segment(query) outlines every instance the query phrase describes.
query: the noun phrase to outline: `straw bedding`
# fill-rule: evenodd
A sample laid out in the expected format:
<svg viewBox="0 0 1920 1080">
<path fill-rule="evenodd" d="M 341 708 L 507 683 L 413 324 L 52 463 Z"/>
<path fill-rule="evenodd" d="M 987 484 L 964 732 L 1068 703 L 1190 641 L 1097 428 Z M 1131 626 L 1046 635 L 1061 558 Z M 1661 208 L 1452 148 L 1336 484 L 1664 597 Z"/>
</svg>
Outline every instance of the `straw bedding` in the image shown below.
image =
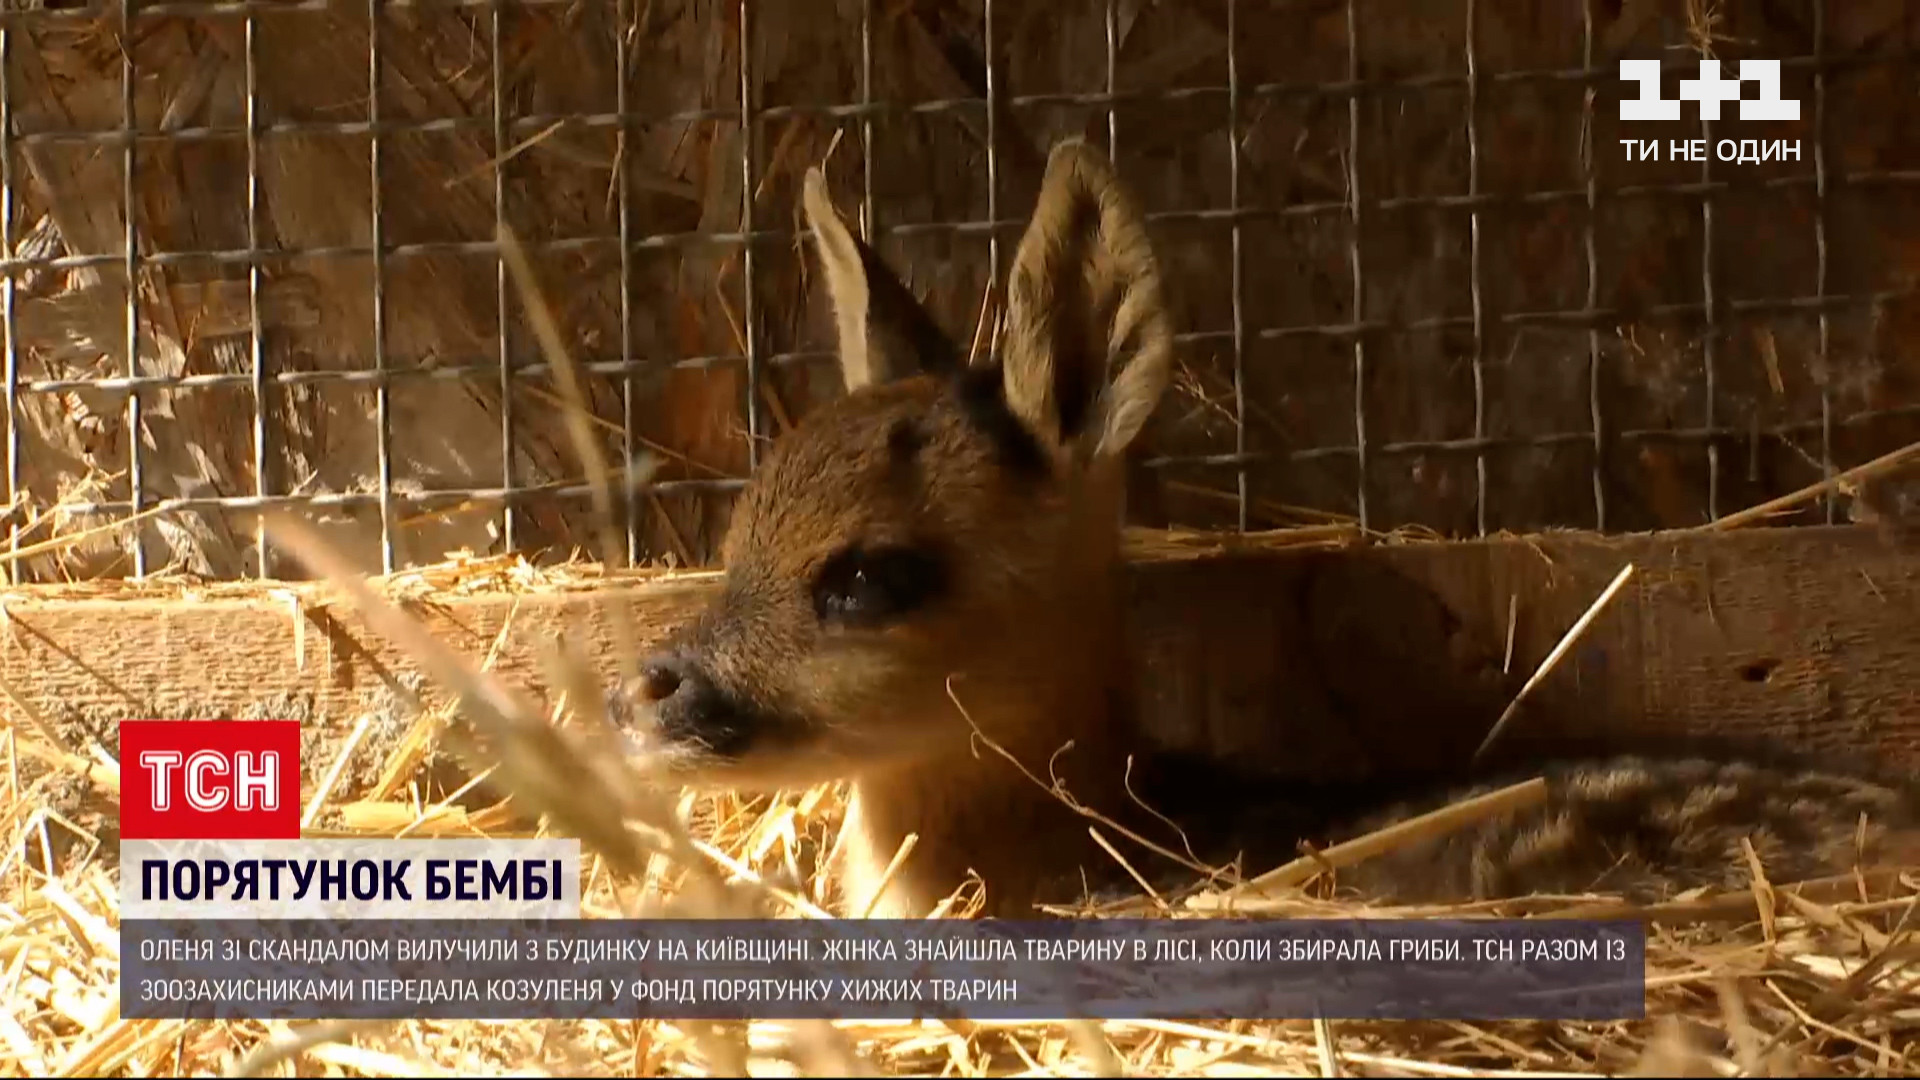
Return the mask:
<svg viewBox="0 0 1920 1080">
<path fill-rule="evenodd" d="M 0 736 L 0 821 L 7 838 L 0 874 L 0 1063 L 18 1075 L 742 1075 L 887 1073 L 960 1076 L 1049 1074 L 1522 1076 L 1579 1073 L 1669 1075 L 1912 1074 L 1920 998 L 1912 914 L 1920 899 L 1920 867 L 1794 887 L 1756 874 L 1752 889 L 1638 909 L 1605 897 L 1535 898 L 1504 910 L 1648 916 L 1648 1020 L 1613 1023 L 1290 1022 L 1049 1024 L 889 1023 L 700 1025 L 657 1022 L 288 1024 L 134 1021 L 118 1016 L 117 872 L 113 831 L 119 771 L 110 746 L 83 743 L 35 716 L 3 685 L 18 718 Z M 830 884 L 822 870 L 844 810 L 844 791 L 832 786 L 760 799 L 657 792 L 595 743 L 597 694 L 584 662 L 559 641 L 546 659 L 554 702 L 535 703 L 434 639 L 391 601 L 479 589 L 570 588 L 593 577 L 564 568 L 535 572 L 516 560 L 481 560 L 383 583 L 362 579 L 346 542 L 294 521 L 270 522 L 276 546 L 348 596 L 374 630 L 407 650 L 442 691 L 466 701 L 459 717 L 397 701 L 392 716 L 321 721 L 304 757 L 308 828 L 318 835 L 499 835 L 534 829 L 580 837 L 588 853 L 587 915 L 819 915 Z M 528 267 L 509 243 L 509 261 L 573 422 L 593 411 L 550 311 L 526 287 Z M 1359 906 L 1324 899 L 1324 882 L 1288 869 L 1252 910 L 1278 915 L 1359 914 Z M 1181 904 L 1150 897 L 1088 913 L 1197 918 L 1221 907 L 1215 892 Z M 608 476 L 604 450 L 575 422 L 563 434 L 589 479 Z M 1158 555 L 1178 558 L 1227 541 L 1173 540 Z M 1302 531 L 1302 542 L 1335 542 L 1351 530 L 1340 524 Z M 1347 857 L 1389 849 L 1396 834 L 1365 839 Z M 1402 914 L 1489 914 L 1504 909 L 1486 904 Z M 612 504 L 602 480 L 593 515 L 604 530 Z M 1442 818 L 1486 811 L 1484 804 L 1441 811 Z M 151 582 L 128 586 L 123 594 L 178 586 Z"/>
<path fill-rule="evenodd" d="M 19 1075 L 178 1075 L 233 1071 L 256 1075 L 784 1075 L 852 1070 L 909 1075 L 1119 1074 L 1231 1076 L 1269 1074 L 1468 1076 L 1574 1073 L 1714 1075 L 1911 1074 L 1920 1020 L 1920 975 L 1912 917 L 1920 896 L 1920 869 L 1795 886 L 1758 881 L 1749 892 L 1684 897 L 1643 913 L 1650 917 L 1648 1020 L 1612 1023 L 1117 1022 L 1100 1025 L 981 1023 L 728 1024 L 713 1028 L 663 1022 L 294 1024 L 133 1021 L 118 1016 L 117 872 L 111 824 L 119 771 L 107 746 L 56 745 L 52 729 L 19 723 L 0 736 L 1 811 L 8 842 L 0 872 L 0 977 L 9 1006 L 0 1016 L 0 1062 Z M 844 791 L 834 785 L 768 798 L 656 793 L 593 749 L 585 724 L 549 724 L 545 710 L 497 690 L 455 721 L 431 709 L 409 724 L 361 722 L 304 759 L 307 820 L 315 835 L 446 836 L 545 831 L 582 837 L 588 854 L 587 916 L 718 914 L 818 917 L 830 883 L 820 868 L 841 820 Z M 484 588 L 485 576 L 446 571 L 395 589 L 339 577 L 306 531 L 284 524 L 279 539 L 351 595 L 378 629 L 409 648 L 446 687 L 491 685 L 482 669 L 410 636 L 406 617 L 383 597 Z M 1315 916 L 1364 913 L 1354 904 L 1323 899 L 1325 883 L 1290 874 L 1262 900 L 1237 905 L 1258 914 Z M 1635 908 L 1600 896 L 1442 909 L 1379 909 L 1368 914 L 1635 913 Z M 1184 903 L 1140 899 L 1080 914 L 1205 918 L 1213 892 Z M 487 786 L 514 796 L 489 802 L 433 765 L 450 754 L 490 769 Z M 584 666 L 556 651 L 551 686 L 579 686 Z M 547 587 L 573 588 L 574 578 L 554 572 Z"/>
</svg>

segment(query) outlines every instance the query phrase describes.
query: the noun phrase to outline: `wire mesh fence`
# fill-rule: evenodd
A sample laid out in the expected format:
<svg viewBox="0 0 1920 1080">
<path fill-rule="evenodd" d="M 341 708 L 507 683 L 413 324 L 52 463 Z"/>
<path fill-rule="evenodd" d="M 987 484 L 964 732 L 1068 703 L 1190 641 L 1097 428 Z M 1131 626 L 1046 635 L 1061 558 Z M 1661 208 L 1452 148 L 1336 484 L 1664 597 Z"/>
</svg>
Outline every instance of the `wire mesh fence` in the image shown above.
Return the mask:
<svg viewBox="0 0 1920 1080">
<path fill-rule="evenodd" d="M 629 560 L 711 561 L 731 498 L 768 443 L 832 393 L 830 325 L 809 272 L 795 210 L 800 173 L 824 160 L 839 200 L 960 340 L 990 353 L 998 288 L 1052 139 L 1081 133 L 1108 146 L 1145 203 L 1180 306 L 1182 365 L 1134 479 L 1141 521 L 1244 529 L 1328 516 L 1463 535 L 1572 526 L 1612 531 L 1701 524 L 1920 437 L 1920 315 L 1911 304 L 1920 226 L 1914 19 L 1894 0 L 1721 13 L 1708 3 L 1583 4 L 1524 14 L 1475 0 L 1415 7 L 1378 0 L 1074 0 L 608 2 L 428 0 L 142 2 L 25 5 L 0 15 L 0 182 L 9 564 L 16 578 L 143 575 L 170 565 L 218 578 L 277 573 L 253 521 L 261 507 L 307 507 L 374 571 L 434 560 L 455 549 L 561 553 L 585 543 L 586 480 L 566 449 L 550 368 L 527 332 L 495 240 L 504 225 L 523 239 L 593 387 L 598 422 L 614 457 L 654 454 L 664 467 L 625 514 Z M 1799 121 L 1620 122 L 1620 58 L 1661 57 L 1669 98 L 1702 55 L 1779 59 Z M 1623 139 L 1787 141 L 1805 150 L 1781 161 L 1633 160 Z M 1842 490 L 1792 520 L 1839 521 L 1851 512 Z"/>
</svg>

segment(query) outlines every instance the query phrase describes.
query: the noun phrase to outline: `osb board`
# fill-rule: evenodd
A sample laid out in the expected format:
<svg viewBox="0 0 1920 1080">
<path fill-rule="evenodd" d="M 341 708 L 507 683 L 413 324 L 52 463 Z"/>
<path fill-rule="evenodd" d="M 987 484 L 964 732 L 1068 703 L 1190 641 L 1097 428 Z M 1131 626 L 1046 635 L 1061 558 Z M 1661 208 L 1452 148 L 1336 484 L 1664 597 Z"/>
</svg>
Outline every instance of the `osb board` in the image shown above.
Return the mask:
<svg viewBox="0 0 1920 1080">
<path fill-rule="evenodd" d="M 1141 656 L 1135 666 L 1153 727 L 1168 741 L 1324 779 L 1413 774 L 1460 767 L 1516 688 L 1628 560 L 1637 573 L 1515 720 L 1498 745 L 1508 755 L 1585 748 L 1668 748 L 1686 739 L 1825 752 L 1860 751 L 1920 763 L 1920 551 L 1888 545 L 1873 529 L 1819 528 L 1709 535 L 1682 533 L 1613 539 L 1571 535 L 1142 562 L 1131 571 Z M 0 670 L 9 685 L 72 736 L 86 729 L 112 747 L 112 719 L 143 716 L 291 715 L 337 737 L 365 710 L 397 721 L 385 680 L 417 681 L 412 664 L 343 605 L 326 606 L 305 586 L 302 635 L 286 595 L 190 600 L 61 600 L 29 588 L 6 596 Z M 495 669 L 533 686 L 539 645 L 562 634 L 587 646 L 612 673 L 607 602 L 626 604 L 648 643 L 685 619 L 715 586 L 705 577 L 645 585 L 524 594 L 441 597 L 413 607 L 430 628 L 476 661 L 487 654 L 511 612 Z M 1510 621 L 1514 628 L 1511 673 L 1500 674 Z"/>
<path fill-rule="evenodd" d="M 530 240 L 616 235 L 623 189 L 635 236 L 735 232 L 745 224 L 739 92 L 781 113 L 751 130 L 753 228 L 791 230 L 801 169 L 825 159 L 841 209 L 854 212 L 868 174 L 881 227 L 1024 217 L 1046 147 L 1067 134 L 1108 139 L 1105 109 L 1084 103 L 1010 106 L 990 124 L 978 106 L 875 114 L 870 162 L 860 121 L 808 110 L 862 98 L 862 11 L 873 8 L 871 97 L 904 104 L 984 95 L 988 55 L 1004 97 L 1098 93 L 1107 87 L 1107 0 L 996 0 L 991 43 L 981 0 L 876 5 L 754 0 L 744 81 L 736 3 L 626 4 L 636 23 L 619 27 L 614 3 L 502 9 L 497 59 L 491 9 L 395 8 L 382 29 L 382 120 L 468 125 L 381 140 L 387 243 L 485 243 L 496 220 L 490 162 L 507 150 L 504 217 Z M 1263 338 L 1269 328 L 1468 316 L 1474 231 L 1467 211 L 1374 207 L 1371 200 L 1464 195 L 1473 180 L 1464 82 L 1360 95 L 1356 146 L 1345 96 L 1254 92 L 1262 84 L 1347 83 L 1347 21 L 1343 0 L 1236 6 L 1242 115 L 1227 117 L 1228 5 L 1221 0 L 1113 3 L 1119 167 L 1150 210 L 1215 214 L 1155 225 L 1181 328 L 1195 333 L 1144 454 L 1294 453 L 1355 443 L 1355 352 L 1338 334 Z M 1701 299 L 1706 243 L 1698 199 L 1660 196 L 1610 202 L 1596 221 L 1597 302 L 1622 316 L 1599 330 L 1597 374 L 1583 326 L 1504 327 L 1501 314 L 1578 308 L 1587 301 L 1584 197 L 1484 209 L 1479 231 L 1485 338 L 1462 328 L 1369 337 L 1365 380 L 1373 523 L 1472 533 L 1478 480 L 1471 451 L 1387 454 L 1390 444 L 1474 437 L 1474 356 L 1482 359 L 1487 437 L 1578 436 L 1550 447 L 1488 454 L 1487 525 L 1521 531 L 1592 524 L 1592 392 L 1612 433 L 1721 425 L 1742 433 L 1803 424 L 1787 438 L 1732 436 L 1719 445 L 1722 513 L 1816 479 L 1824 389 L 1843 467 L 1920 437 L 1920 417 L 1850 422 L 1862 413 L 1920 403 L 1919 306 L 1832 311 L 1824 361 L 1816 313 L 1725 320 L 1710 401 L 1701 327 L 1648 312 Z M 621 326 L 621 262 L 609 244 L 579 246 L 538 260 L 576 356 L 588 361 L 640 360 L 633 447 L 658 449 L 665 481 L 742 476 L 748 457 L 741 413 L 751 389 L 770 436 L 838 389 L 820 357 L 831 327 L 798 245 L 779 235 L 755 247 L 756 325 L 748 325 L 741 259 L 726 243 L 640 250 L 629 266 L 632 324 Z M 1715 294 L 1727 303 L 1808 295 L 1817 285 L 1816 225 L 1825 220 L 1829 287 L 1854 293 L 1911 286 L 1920 251 L 1920 203 L 1900 184 L 1846 185 L 1845 173 L 1915 168 L 1920 116 L 1910 60 L 1920 29 L 1899 0 L 1826 0 L 1826 50 L 1849 62 L 1826 80 L 1831 200 L 1823 219 L 1808 183 L 1814 161 L 1715 165 Z M 1724 58 L 1802 56 L 1812 49 L 1812 3 L 1477 4 L 1480 191 L 1583 193 L 1582 85 L 1501 76 L 1584 64 L 1582 9 L 1592 7 L 1598 66 L 1630 56 L 1690 56 L 1702 25 Z M 371 243 L 369 139 L 326 131 L 260 140 L 259 243 L 280 253 L 263 265 L 266 364 L 273 372 L 373 367 L 370 260 L 302 256 L 297 250 Z M 134 110 L 146 128 L 244 125 L 245 45 L 238 19 L 143 18 L 129 39 L 112 22 L 15 22 L 11 101 L 20 134 L 120 126 L 122 58 L 135 61 Z M 370 390 L 364 385 L 274 391 L 268 478 L 253 475 L 250 393 L 243 388 L 146 395 L 143 439 L 148 496 L 369 491 L 378 472 Z M 503 400 L 491 371 L 464 381 L 398 380 L 392 394 L 394 476 L 404 489 L 576 482 L 546 379 L 511 395 L 516 456 L 501 449 Z M 366 119 L 365 5 L 261 14 L 255 33 L 261 120 L 331 123 Z M 385 359 L 397 370 L 496 360 L 496 263 L 485 252 L 389 260 Z M 234 249 L 248 243 L 244 139 L 141 143 L 135 225 L 144 250 Z M 244 267 L 189 262 L 148 268 L 143 283 L 143 375 L 249 372 Z M 36 253 L 115 255 L 125 239 L 118 143 L 23 146 L 16 231 Z M 121 394 L 27 395 L 23 473 L 34 503 L 124 496 L 130 438 Z M 25 380 L 125 374 L 122 284 L 113 265 L 89 273 L 24 275 L 20 307 Z M 1610 445 L 1601 460 L 1613 530 L 1689 527 L 1706 519 L 1707 450 L 1696 438 Z M 1467 5 L 1359 0 L 1360 76 L 1387 81 L 1466 74 Z M 888 236 L 881 244 L 952 332 L 969 341 L 982 312 L 990 248 L 980 230 Z M 1298 521 L 1289 507 L 1356 513 L 1357 460 L 1337 453 L 1253 470 L 1254 524 Z M 144 529 L 151 554 L 217 577 L 249 572 L 250 521 L 180 513 Z M 1141 522 L 1235 523 L 1230 470 L 1182 468 L 1142 474 Z M 725 526 L 725 500 L 677 493 L 647 504 L 642 552 L 705 562 Z M 496 503 L 402 516 L 397 539 L 402 563 L 497 548 Z M 1618 85 L 1603 79 L 1595 90 L 1592 159 L 1601 188 L 1699 181 L 1695 164 L 1627 162 L 1619 146 Z M 622 146 L 609 126 L 492 132 L 496 66 L 508 116 L 611 112 L 623 40 L 636 122 Z M 1230 167 L 1237 143 L 1242 207 L 1324 209 L 1242 222 L 1245 415 L 1235 415 Z M 585 537 L 577 505 L 539 494 L 521 503 L 518 545 L 563 554 Z M 1812 74 L 1796 66 L 1782 89 L 1807 104 L 1800 123 L 1723 125 L 1717 134 L 1812 141 Z M 376 516 L 364 508 L 327 515 L 331 537 L 377 570 Z M 752 333 L 761 357 L 800 352 L 748 389 L 734 360 L 674 371 L 677 360 L 740 355 Z M 124 573 L 118 535 L 66 553 L 74 576 Z M 1355 310 L 1347 162 L 1358 162 L 1365 281 Z M 612 431 L 627 419 L 616 385 L 596 379 L 596 410 Z M 1699 132 L 1682 122 L 1627 132 L 1665 144 Z M 516 363 L 537 359 L 510 304 Z M 718 119 L 652 120 L 703 108 Z M 989 131 L 1000 190 L 988 191 Z"/>
</svg>

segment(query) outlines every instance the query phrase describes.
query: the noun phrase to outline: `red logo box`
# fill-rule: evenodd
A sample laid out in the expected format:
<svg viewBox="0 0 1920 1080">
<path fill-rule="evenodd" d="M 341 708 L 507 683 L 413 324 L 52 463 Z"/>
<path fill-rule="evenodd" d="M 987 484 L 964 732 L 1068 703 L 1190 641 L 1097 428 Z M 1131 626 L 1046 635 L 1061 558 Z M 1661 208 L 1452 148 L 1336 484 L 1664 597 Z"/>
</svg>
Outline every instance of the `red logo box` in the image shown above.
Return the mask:
<svg viewBox="0 0 1920 1080">
<path fill-rule="evenodd" d="M 122 839 L 299 839 L 302 810 L 300 786 L 300 727 L 298 721 L 167 721 L 145 720 L 120 723 L 121 829 Z"/>
</svg>

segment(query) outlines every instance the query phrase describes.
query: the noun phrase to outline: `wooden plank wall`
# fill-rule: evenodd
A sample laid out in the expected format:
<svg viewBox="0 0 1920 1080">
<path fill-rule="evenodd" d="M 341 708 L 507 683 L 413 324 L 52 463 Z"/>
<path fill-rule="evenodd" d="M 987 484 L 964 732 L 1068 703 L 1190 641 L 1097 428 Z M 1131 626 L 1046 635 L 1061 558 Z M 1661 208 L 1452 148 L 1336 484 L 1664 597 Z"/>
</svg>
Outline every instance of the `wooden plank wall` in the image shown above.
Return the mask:
<svg viewBox="0 0 1920 1080">
<path fill-rule="evenodd" d="M 1632 579 L 1503 734 L 1498 748 L 1508 758 L 1573 749 L 1659 749 L 1699 740 L 1837 753 L 1856 751 L 1920 767 L 1920 551 L 1892 545 L 1870 528 L 1840 527 L 1606 538 L 1580 535 L 1218 556 L 1134 565 L 1131 584 L 1139 647 L 1138 675 L 1153 725 L 1170 742 L 1318 777 L 1344 778 L 1457 769 L 1521 683 L 1628 560 L 1638 567 Z M 350 606 L 302 585 L 301 634 L 284 586 L 212 599 L 76 599 L 55 589 L 8 592 L 0 625 L 0 673 L 10 690 L 76 736 L 89 730 L 110 746 L 113 719 L 293 713 L 341 731 L 380 699 L 385 680 L 408 677 L 415 667 L 386 641 L 368 634 Z M 564 633 L 608 655 L 608 601 L 628 605 L 648 642 L 680 623 L 714 588 L 712 577 L 569 592 L 451 598 L 415 608 L 431 629 L 478 660 L 513 614 L 495 669 L 537 688 L 537 643 Z"/>
</svg>

